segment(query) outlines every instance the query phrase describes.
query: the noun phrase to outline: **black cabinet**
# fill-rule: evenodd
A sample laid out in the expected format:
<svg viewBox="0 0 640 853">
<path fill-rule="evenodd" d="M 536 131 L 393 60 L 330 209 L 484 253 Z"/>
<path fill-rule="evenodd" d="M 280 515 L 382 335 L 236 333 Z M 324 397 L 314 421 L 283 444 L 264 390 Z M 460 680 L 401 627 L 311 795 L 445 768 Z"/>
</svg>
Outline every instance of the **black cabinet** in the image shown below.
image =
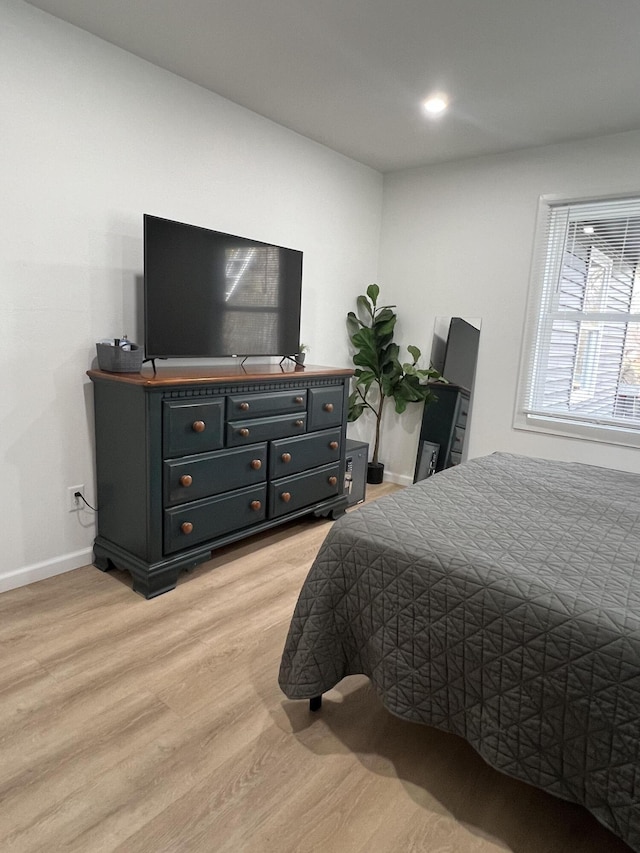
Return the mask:
<svg viewBox="0 0 640 853">
<path fill-rule="evenodd" d="M 369 447 L 368 443 L 350 439 L 346 439 L 346 465 L 344 490 L 350 506 L 361 503 L 366 499 L 366 485 Z"/>
<path fill-rule="evenodd" d="M 470 392 L 462 386 L 434 383 L 433 390 L 438 400 L 425 406 L 420 433 L 419 448 L 426 442 L 437 447 L 437 459 L 434 473 L 461 463 L 466 439 L 470 400 Z M 419 479 L 420 456 L 419 452 L 414 480 Z"/>
<path fill-rule="evenodd" d="M 210 372 L 200 369 L 174 370 L 167 368 L 156 373 L 118 374 L 97 370 L 88 371 L 94 387 L 98 513 L 98 533 L 94 545 L 94 564 L 103 571 L 115 567 L 131 572 L 134 589 L 149 599 L 175 587 L 180 571 L 209 559 L 213 549 L 306 514 L 338 516 L 348 505 L 342 489 L 345 475 L 346 418 L 350 370 L 308 367 L 286 370 L 276 365 L 265 365 L 250 371 L 235 366 Z"/>
</svg>

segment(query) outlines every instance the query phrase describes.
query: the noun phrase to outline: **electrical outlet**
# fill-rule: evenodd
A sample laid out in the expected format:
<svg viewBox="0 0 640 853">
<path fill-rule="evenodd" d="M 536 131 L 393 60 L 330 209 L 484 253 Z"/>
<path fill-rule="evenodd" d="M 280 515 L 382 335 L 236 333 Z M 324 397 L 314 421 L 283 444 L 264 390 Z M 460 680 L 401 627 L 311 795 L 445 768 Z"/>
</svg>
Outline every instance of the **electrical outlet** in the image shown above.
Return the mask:
<svg viewBox="0 0 640 853">
<path fill-rule="evenodd" d="M 71 512 L 79 511 L 84 506 L 82 499 L 75 496 L 76 492 L 84 493 L 84 483 L 79 485 L 67 487 L 67 499 L 68 511 Z"/>
</svg>

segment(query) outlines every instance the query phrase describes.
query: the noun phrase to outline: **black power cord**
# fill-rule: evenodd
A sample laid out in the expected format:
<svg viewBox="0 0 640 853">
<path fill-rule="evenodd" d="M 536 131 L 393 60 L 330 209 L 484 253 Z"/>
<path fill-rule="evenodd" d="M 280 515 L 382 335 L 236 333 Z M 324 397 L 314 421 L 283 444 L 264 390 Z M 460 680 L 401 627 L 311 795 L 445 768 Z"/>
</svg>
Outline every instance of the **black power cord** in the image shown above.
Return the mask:
<svg viewBox="0 0 640 853">
<path fill-rule="evenodd" d="M 86 500 L 80 491 L 76 491 L 73 496 L 77 499 L 81 499 L 87 507 L 91 510 L 95 512 L 97 512 L 97 508 L 92 507 Z"/>
</svg>

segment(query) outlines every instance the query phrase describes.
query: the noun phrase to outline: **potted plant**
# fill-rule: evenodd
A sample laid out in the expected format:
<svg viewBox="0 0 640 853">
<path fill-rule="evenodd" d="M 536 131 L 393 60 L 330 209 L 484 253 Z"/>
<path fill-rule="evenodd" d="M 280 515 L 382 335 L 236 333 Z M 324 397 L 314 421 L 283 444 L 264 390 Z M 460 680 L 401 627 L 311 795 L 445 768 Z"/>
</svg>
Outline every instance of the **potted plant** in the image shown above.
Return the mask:
<svg viewBox="0 0 640 853">
<path fill-rule="evenodd" d="M 422 353 L 416 346 L 407 346 L 408 351 L 413 360 L 402 364 L 399 359 L 400 348 L 394 341 L 394 333 L 397 317 L 394 311 L 395 305 L 378 306 L 379 288 L 375 283 L 367 288 L 366 295 L 360 295 L 357 299 L 357 313 L 349 312 L 347 316 L 347 326 L 350 340 L 355 350 L 353 361 L 356 366 L 353 382 L 353 390 L 349 398 L 348 420 L 353 423 L 368 409 L 375 418 L 375 435 L 372 458 L 369 463 L 367 483 L 382 483 L 385 465 L 379 462 L 380 432 L 384 405 L 387 398 L 393 398 L 396 413 L 402 414 L 410 402 L 420 402 L 429 403 L 437 398 L 427 383 L 432 380 L 441 379 L 440 373 L 431 367 L 424 369 L 417 366 Z"/>
<path fill-rule="evenodd" d="M 295 356 L 295 360 L 296 364 L 300 365 L 304 365 L 307 351 L 308 353 L 311 348 L 307 345 L 301 342 L 298 352 Z"/>
</svg>

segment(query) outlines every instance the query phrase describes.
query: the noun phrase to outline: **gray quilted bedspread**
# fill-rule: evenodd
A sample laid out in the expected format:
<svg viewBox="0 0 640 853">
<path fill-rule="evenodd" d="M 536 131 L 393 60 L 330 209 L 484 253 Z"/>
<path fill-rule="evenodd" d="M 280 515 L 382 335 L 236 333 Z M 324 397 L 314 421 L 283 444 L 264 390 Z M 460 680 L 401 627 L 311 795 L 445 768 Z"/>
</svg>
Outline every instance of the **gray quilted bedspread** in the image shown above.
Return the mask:
<svg viewBox="0 0 640 853">
<path fill-rule="evenodd" d="M 584 806 L 638 852 L 640 844 L 640 475 L 573 463 L 559 463 L 498 453 L 458 466 L 349 513 L 333 525 L 311 569 L 295 609 L 281 663 L 280 686 L 289 699 L 311 698 L 329 690 L 348 674 L 367 674 L 385 706 L 396 715 L 462 735 L 494 768 Z"/>
</svg>

